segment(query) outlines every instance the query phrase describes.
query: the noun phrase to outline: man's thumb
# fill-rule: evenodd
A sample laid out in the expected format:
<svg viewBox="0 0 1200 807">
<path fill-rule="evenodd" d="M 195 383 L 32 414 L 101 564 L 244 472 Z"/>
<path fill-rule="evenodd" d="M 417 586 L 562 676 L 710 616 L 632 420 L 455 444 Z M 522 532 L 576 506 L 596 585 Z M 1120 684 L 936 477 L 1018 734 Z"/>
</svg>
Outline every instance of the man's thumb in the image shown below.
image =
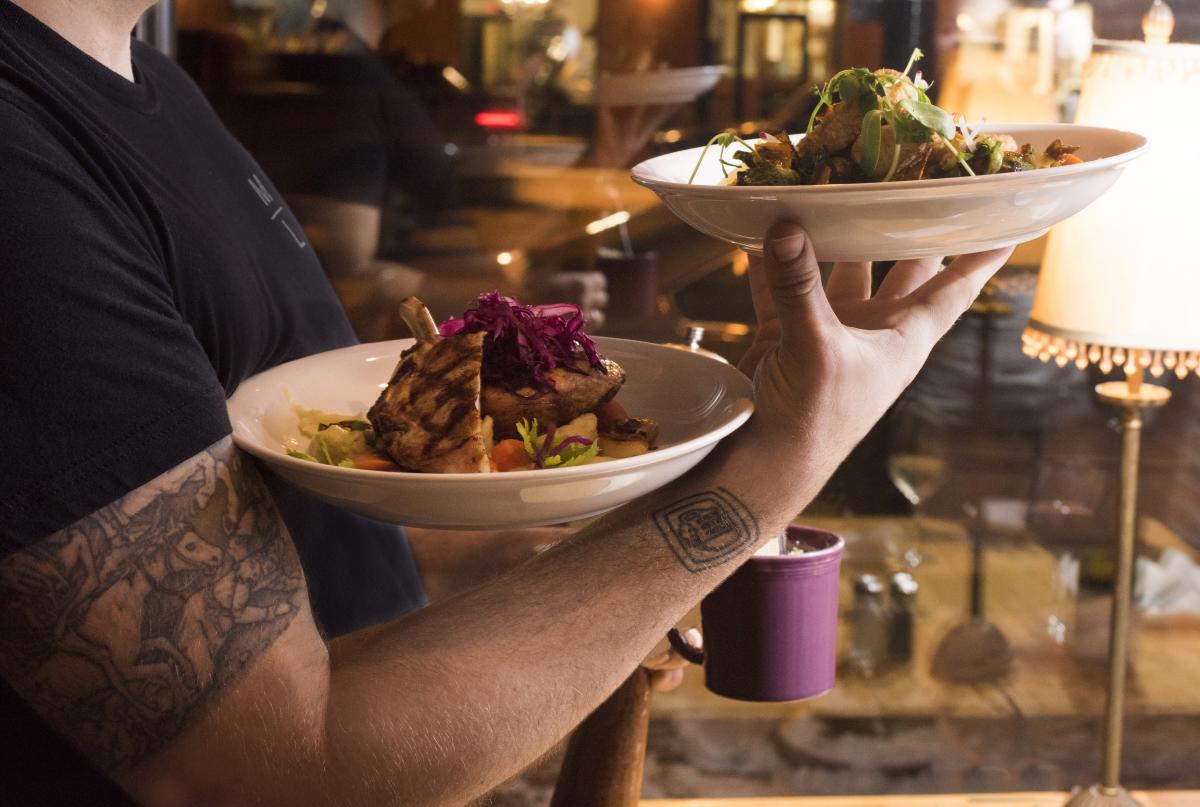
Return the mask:
<svg viewBox="0 0 1200 807">
<path fill-rule="evenodd" d="M 778 222 L 769 229 L 764 240 L 764 263 L 768 286 L 785 334 L 798 326 L 808 330 L 825 325 L 833 315 L 824 292 L 819 267 L 810 241 L 805 232 L 799 225 L 789 222 Z"/>
</svg>

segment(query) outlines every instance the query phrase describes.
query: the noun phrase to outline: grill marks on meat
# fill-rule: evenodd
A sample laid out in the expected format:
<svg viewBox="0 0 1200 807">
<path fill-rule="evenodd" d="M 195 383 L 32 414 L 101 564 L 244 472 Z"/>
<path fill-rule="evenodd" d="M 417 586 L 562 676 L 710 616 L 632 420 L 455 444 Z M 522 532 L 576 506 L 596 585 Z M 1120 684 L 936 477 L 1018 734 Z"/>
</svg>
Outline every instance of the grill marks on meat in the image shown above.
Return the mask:
<svg viewBox="0 0 1200 807">
<path fill-rule="evenodd" d="M 542 425 L 566 423 L 580 415 L 592 411 L 613 398 L 625 381 L 625 372 L 617 363 L 603 358 L 604 371 L 592 367 L 586 357 L 581 356 L 572 363 L 578 372 L 561 366 L 549 371 L 546 375 L 554 384 L 554 390 L 540 391 L 528 387 L 512 392 L 499 385 L 488 384 L 483 386 L 481 406 L 483 414 L 493 417 L 497 436 L 510 437 L 517 434 L 515 424 L 523 418 L 530 420 L 536 418 Z"/>
<path fill-rule="evenodd" d="M 489 471 L 490 465 L 481 433 L 480 386 L 484 333 L 454 335 L 436 342 L 420 342 L 403 353 L 388 385 L 368 413 L 368 418 L 375 429 L 381 445 L 397 464 L 412 471 L 449 473 Z"/>
</svg>

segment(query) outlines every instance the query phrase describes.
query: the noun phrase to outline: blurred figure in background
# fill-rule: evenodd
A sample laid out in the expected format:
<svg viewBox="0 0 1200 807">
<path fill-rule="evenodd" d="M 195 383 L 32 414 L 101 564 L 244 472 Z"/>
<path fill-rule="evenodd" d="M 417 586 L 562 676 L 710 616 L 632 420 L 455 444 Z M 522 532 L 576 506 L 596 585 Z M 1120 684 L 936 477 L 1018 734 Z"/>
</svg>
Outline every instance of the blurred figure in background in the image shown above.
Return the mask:
<svg viewBox="0 0 1200 807">
<path fill-rule="evenodd" d="M 201 86 L 226 124 L 275 180 L 298 217 L 339 294 L 361 338 L 370 340 L 404 335 L 391 311 L 399 300 L 416 293 L 434 304 L 439 314 L 451 315 L 466 305 L 459 282 L 441 273 L 419 271 L 404 263 L 408 235 L 454 218 L 454 144 L 449 144 L 441 126 L 470 120 L 470 103 L 462 91 L 444 78 L 442 68 L 411 63 L 402 53 L 380 53 L 380 44 L 433 7 L 436 0 L 284 0 L 267 7 L 217 0 L 189 0 L 180 4 L 180 60 Z M 602 322 L 607 297 L 600 273 L 550 273 L 497 285 L 501 291 L 537 302 L 566 299 L 579 304 L 594 325 Z"/>
</svg>

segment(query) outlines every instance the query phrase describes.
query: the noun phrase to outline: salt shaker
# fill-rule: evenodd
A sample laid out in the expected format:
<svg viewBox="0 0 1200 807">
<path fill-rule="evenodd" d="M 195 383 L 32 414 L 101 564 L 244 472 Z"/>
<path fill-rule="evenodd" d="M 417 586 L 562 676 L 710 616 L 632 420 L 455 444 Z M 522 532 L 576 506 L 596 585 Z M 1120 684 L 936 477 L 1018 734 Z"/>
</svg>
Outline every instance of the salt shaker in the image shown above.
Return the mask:
<svg viewBox="0 0 1200 807">
<path fill-rule="evenodd" d="M 888 648 L 888 617 L 883 604 L 884 587 L 875 575 L 864 574 L 854 582 L 854 606 L 852 614 L 850 661 L 865 675 L 873 675 L 885 660 Z"/>
</svg>

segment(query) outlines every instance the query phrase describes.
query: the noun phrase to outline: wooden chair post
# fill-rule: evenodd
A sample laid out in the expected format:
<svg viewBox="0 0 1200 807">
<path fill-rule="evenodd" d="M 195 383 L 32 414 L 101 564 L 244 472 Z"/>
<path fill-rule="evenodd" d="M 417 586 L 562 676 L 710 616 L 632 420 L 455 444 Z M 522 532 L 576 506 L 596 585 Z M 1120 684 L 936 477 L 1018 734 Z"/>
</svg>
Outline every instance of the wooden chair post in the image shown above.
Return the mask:
<svg viewBox="0 0 1200 807">
<path fill-rule="evenodd" d="M 650 710 L 649 672 L 639 666 L 623 685 L 579 725 L 570 739 L 550 807 L 636 807 L 640 799 Z"/>
</svg>

